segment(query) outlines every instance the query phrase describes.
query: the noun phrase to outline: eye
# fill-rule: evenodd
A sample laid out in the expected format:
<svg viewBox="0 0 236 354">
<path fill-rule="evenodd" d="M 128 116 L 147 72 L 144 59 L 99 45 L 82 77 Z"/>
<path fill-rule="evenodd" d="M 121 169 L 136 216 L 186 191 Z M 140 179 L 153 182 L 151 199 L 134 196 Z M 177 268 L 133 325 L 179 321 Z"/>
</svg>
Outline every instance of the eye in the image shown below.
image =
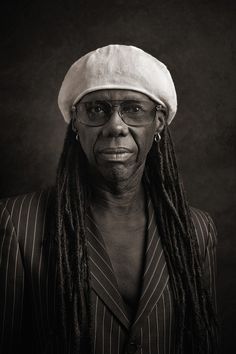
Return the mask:
<svg viewBox="0 0 236 354">
<path fill-rule="evenodd" d="M 122 109 L 124 113 L 139 113 L 144 111 L 144 110 L 141 104 L 135 103 L 125 103 L 122 108 L 124 109 Z"/>
<path fill-rule="evenodd" d="M 105 105 L 101 103 L 87 103 L 86 105 L 86 109 L 88 114 L 96 115 L 103 114 L 107 111 Z"/>
<path fill-rule="evenodd" d="M 103 107 L 100 106 L 102 105 L 96 105 L 90 109 L 92 110 L 92 111 L 96 113 L 100 113 L 100 112 L 104 111 Z"/>
</svg>

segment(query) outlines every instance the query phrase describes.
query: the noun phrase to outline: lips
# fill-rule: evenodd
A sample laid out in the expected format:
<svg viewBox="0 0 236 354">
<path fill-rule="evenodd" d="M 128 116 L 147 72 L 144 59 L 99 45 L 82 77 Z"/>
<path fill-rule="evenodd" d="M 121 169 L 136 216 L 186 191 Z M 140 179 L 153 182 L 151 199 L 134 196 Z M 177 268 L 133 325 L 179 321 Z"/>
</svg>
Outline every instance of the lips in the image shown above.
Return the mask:
<svg viewBox="0 0 236 354">
<path fill-rule="evenodd" d="M 99 150 L 99 153 L 113 154 L 115 153 L 119 154 L 120 153 L 131 153 L 133 152 L 129 149 L 124 147 L 116 147 L 112 148 L 104 148 Z"/>
<path fill-rule="evenodd" d="M 123 162 L 129 159 L 133 153 L 130 149 L 123 147 L 116 147 L 112 148 L 104 148 L 99 150 L 98 153 L 98 157 L 103 160 L 111 162 Z"/>
</svg>

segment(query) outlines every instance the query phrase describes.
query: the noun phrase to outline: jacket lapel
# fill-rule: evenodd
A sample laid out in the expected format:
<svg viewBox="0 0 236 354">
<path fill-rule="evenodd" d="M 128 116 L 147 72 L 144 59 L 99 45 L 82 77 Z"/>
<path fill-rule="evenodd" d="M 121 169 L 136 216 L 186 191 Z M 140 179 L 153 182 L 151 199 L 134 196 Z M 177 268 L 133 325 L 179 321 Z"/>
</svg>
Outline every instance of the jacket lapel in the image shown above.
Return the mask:
<svg viewBox="0 0 236 354">
<path fill-rule="evenodd" d="M 140 297 L 138 309 L 135 320 L 132 327 L 132 333 L 142 324 L 143 320 L 147 317 L 154 307 L 159 300 L 168 282 L 169 277 L 167 267 L 159 234 L 158 235 L 156 220 L 154 211 L 152 203 L 149 197 L 148 202 L 148 221 L 147 240 L 146 244 L 145 265 L 143 276 L 141 297 Z"/>
<path fill-rule="evenodd" d="M 115 277 L 113 268 L 109 257 L 102 237 L 99 230 L 91 216 L 92 215 L 87 214 L 87 222 L 88 244 L 89 264 L 91 276 L 91 285 L 94 290 L 110 310 L 128 330 L 129 326 L 129 322 L 124 305 L 123 300 L 120 294 L 118 289 L 118 285 Z"/>
<path fill-rule="evenodd" d="M 141 326 L 143 321 L 149 314 L 159 300 L 168 282 L 169 278 L 167 267 L 159 234 L 158 234 L 155 215 L 151 200 L 152 199 L 148 198 L 147 217 L 147 234 L 144 271 L 142 282 L 142 289 L 136 316 L 131 328 L 132 333 L 136 331 L 137 327 Z M 91 285 L 94 290 L 110 310 L 128 330 L 130 325 L 122 297 L 119 291 L 117 282 L 112 265 L 103 240 L 102 236 L 91 215 L 87 214 L 87 221 L 88 243 L 89 262 L 91 277 Z"/>
</svg>

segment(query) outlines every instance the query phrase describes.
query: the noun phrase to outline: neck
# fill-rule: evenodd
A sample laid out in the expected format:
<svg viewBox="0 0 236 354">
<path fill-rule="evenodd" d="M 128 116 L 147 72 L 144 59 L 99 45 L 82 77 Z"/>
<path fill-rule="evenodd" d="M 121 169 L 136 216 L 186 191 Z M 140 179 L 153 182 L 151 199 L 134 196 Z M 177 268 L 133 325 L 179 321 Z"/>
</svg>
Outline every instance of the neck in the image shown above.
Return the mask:
<svg viewBox="0 0 236 354">
<path fill-rule="evenodd" d="M 140 173 L 139 176 L 134 176 L 131 180 L 124 182 L 113 184 L 102 181 L 95 179 L 96 183 L 91 184 L 92 188 L 91 193 L 91 205 L 93 209 L 100 209 L 101 212 L 107 210 L 110 214 L 122 215 L 139 212 L 144 206 L 144 191 L 142 183 L 142 176 Z"/>
</svg>

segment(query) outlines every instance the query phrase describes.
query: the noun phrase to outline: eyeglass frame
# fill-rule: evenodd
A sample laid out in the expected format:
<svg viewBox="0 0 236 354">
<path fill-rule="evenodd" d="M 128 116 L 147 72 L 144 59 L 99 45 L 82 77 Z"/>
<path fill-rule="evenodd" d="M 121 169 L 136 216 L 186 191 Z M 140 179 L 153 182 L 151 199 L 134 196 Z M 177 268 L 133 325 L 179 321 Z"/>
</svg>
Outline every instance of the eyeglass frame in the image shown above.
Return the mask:
<svg viewBox="0 0 236 354">
<path fill-rule="evenodd" d="M 154 120 L 156 116 L 156 112 L 161 111 L 166 113 L 166 107 L 165 107 L 161 104 L 156 104 L 151 111 L 156 111 L 154 116 L 152 120 L 146 124 L 141 124 L 137 125 L 133 124 L 128 124 L 124 121 L 122 116 L 125 112 L 121 112 L 121 105 L 124 102 L 135 101 L 137 100 L 97 100 L 93 101 L 90 101 L 80 102 L 77 104 L 72 106 L 71 110 L 72 114 L 73 115 L 77 113 L 77 107 L 82 104 L 84 105 L 89 103 L 96 102 L 103 102 L 110 106 L 110 113 L 107 120 L 103 123 L 98 125 L 93 125 L 87 124 L 79 120 L 80 123 L 87 126 L 92 127 L 99 127 L 105 125 L 109 120 L 114 113 L 115 112 L 114 107 L 118 107 L 118 110 L 116 110 L 118 114 L 121 119 L 127 126 L 138 127 L 145 126 L 151 124 Z M 121 104 L 111 104 L 110 102 L 121 102 Z M 141 102 L 149 103 L 146 101 L 137 101 L 137 103 L 143 103 Z M 72 118 L 76 118 L 78 117 L 74 117 Z"/>
</svg>

